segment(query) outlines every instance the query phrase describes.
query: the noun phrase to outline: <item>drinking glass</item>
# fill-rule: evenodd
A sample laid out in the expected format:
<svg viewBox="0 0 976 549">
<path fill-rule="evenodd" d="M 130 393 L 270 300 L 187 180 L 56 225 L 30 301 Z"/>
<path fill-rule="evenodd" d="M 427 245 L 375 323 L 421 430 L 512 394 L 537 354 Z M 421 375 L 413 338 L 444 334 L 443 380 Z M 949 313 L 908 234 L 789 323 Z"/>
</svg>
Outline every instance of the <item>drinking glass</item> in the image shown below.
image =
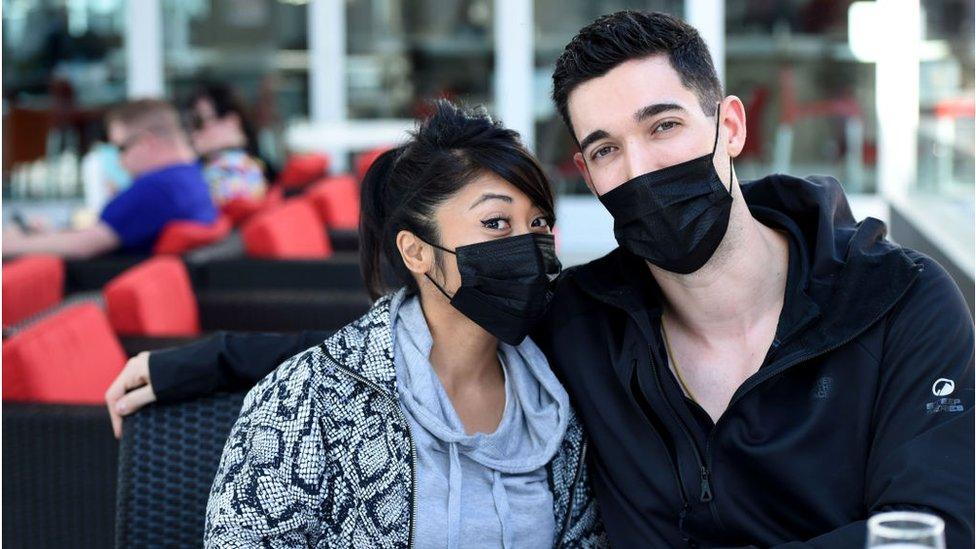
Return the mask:
<svg viewBox="0 0 976 549">
<path fill-rule="evenodd" d="M 867 549 L 945 549 L 944 530 L 944 521 L 940 518 L 929 513 L 899 511 L 882 513 L 873 516 L 868 520 Z"/>
</svg>

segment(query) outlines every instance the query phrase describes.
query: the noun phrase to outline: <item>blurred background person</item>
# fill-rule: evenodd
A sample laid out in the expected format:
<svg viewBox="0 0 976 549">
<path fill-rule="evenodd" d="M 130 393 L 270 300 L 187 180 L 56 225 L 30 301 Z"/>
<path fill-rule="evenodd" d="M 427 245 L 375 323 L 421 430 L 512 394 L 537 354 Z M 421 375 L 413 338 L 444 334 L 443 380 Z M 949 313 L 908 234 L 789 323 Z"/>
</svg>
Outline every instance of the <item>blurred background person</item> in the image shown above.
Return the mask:
<svg viewBox="0 0 976 549">
<path fill-rule="evenodd" d="M 122 166 L 133 178 L 132 185 L 109 202 L 101 212 L 99 222 L 87 228 L 74 231 L 57 231 L 28 234 L 12 227 L 6 229 L 2 243 L 3 257 L 33 253 L 48 253 L 70 258 L 87 258 L 100 255 L 119 249 L 131 253 L 149 253 L 161 230 L 171 220 L 185 220 L 210 223 L 216 219 L 217 212 L 210 198 L 206 182 L 174 107 L 164 100 L 143 99 L 125 103 L 109 111 L 106 120 L 110 142 L 118 149 Z"/>
<path fill-rule="evenodd" d="M 231 87 L 225 84 L 209 83 L 201 86 L 193 93 L 187 103 L 193 147 L 201 157 L 204 173 L 214 202 L 219 205 L 233 198 L 260 198 L 264 195 L 268 182 L 273 175 L 270 171 L 268 163 L 261 159 L 255 130 L 243 102 Z"/>
</svg>

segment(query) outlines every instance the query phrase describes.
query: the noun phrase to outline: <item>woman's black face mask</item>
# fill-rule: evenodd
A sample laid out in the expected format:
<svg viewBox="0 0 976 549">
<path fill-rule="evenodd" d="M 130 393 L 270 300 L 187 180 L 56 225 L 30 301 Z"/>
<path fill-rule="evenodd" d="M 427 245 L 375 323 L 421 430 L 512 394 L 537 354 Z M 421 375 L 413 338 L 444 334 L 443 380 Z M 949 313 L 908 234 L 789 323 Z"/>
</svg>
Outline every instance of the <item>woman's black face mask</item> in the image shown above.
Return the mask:
<svg viewBox="0 0 976 549">
<path fill-rule="evenodd" d="M 436 248 L 456 255 L 462 284 L 452 297 L 428 274 L 424 274 L 450 301 L 453 307 L 500 340 L 511 345 L 519 345 L 545 313 L 552 298 L 551 282 L 561 270 L 561 265 L 556 256 L 553 235 L 531 233 L 459 247 L 454 251 L 432 244 Z"/>
<path fill-rule="evenodd" d="M 619 244 L 632 253 L 665 270 L 681 274 L 688 274 L 699 270 L 713 255 L 726 234 L 731 212 L 732 196 L 716 172 L 713 159 L 717 149 L 720 115 L 717 111 L 715 144 L 711 153 L 682 163 L 638 176 L 599 197 L 601 201 L 614 219 L 614 234 Z M 730 158 L 730 187 L 732 179 L 732 167 Z"/>
</svg>

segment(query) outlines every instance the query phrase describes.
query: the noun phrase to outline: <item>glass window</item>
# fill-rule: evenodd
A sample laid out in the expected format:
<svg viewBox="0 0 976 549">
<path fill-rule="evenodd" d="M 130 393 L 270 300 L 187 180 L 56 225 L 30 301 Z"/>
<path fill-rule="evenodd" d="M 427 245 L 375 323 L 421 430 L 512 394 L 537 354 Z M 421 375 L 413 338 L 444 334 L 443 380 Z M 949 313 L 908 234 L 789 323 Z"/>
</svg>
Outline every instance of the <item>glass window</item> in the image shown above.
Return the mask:
<svg viewBox="0 0 976 549">
<path fill-rule="evenodd" d="M 923 41 L 920 50 L 919 96 L 918 175 L 915 191 L 933 193 L 969 201 L 971 211 L 974 186 L 974 53 L 973 3 L 961 0 L 925 0 L 921 3 L 923 24 Z"/>
<path fill-rule="evenodd" d="M 280 162 L 282 151 L 280 134 L 288 120 L 307 117 L 309 110 L 307 2 L 268 0 L 162 0 L 165 80 L 167 96 L 177 101 L 184 100 L 201 81 L 231 83 L 251 109 L 261 140 L 263 157 L 273 162 Z"/>
<path fill-rule="evenodd" d="M 494 57 L 492 26 L 492 0 L 388 0 L 376 2 L 351 2 L 347 4 L 347 38 L 348 110 L 350 119 L 391 118 L 408 118 L 424 114 L 424 101 L 442 97 L 462 101 L 471 105 L 491 105 Z"/>
<path fill-rule="evenodd" d="M 122 0 L 58 1 L 4 0 L 2 16 L 3 32 L 3 121 L 6 130 L 3 148 L 4 195 L 16 198 L 73 198 L 79 194 L 79 159 L 100 136 L 102 130 L 101 119 L 106 106 L 126 96 L 126 71 L 123 45 L 124 23 Z"/>
<path fill-rule="evenodd" d="M 876 167 L 875 65 L 856 59 L 848 45 L 847 10 L 849 2 L 825 0 L 797 0 L 789 2 L 772 2 L 756 0 L 728 0 L 726 4 L 726 93 L 739 96 L 745 104 L 748 136 L 744 151 L 736 161 L 737 173 L 743 181 L 776 172 L 788 172 L 796 175 L 827 174 L 837 177 L 848 193 L 873 193 L 877 190 Z"/>
<path fill-rule="evenodd" d="M 920 3 L 922 36 L 919 46 L 919 113 L 917 143 L 917 176 L 902 201 L 892 206 L 908 224 L 892 227 L 892 237 L 902 240 L 939 260 L 962 287 L 972 309 L 972 289 L 974 270 L 974 182 L 976 171 L 974 160 L 974 123 L 974 7 L 972 2 L 961 0 L 924 0 Z"/>
</svg>

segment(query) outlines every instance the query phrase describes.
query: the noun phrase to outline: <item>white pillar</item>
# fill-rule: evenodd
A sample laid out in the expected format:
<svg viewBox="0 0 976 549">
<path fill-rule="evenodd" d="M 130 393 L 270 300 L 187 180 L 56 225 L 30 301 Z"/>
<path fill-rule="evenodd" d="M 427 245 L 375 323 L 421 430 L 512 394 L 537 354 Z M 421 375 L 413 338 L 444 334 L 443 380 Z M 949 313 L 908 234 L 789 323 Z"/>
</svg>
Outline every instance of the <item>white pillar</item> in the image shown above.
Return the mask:
<svg viewBox="0 0 976 549">
<path fill-rule="evenodd" d="M 505 126 L 519 132 L 525 145 L 531 150 L 535 149 L 533 101 L 535 94 L 533 87 L 534 63 L 534 34 L 533 11 L 534 2 L 530 0 L 495 0 L 493 18 L 495 58 L 494 93 L 495 112 Z"/>
<path fill-rule="evenodd" d="M 725 86 L 725 0 L 685 0 L 684 7 L 685 15 L 684 19 L 687 23 L 696 28 L 709 48 L 718 77 L 720 82 Z"/>
<path fill-rule="evenodd" d="M 878 14 L 884 14 L 884 32 L 878 32 L 876 38 L 879 42 L 876 69 L 876 99 L 878 134 L 878 184 L 880 192 L 890 201 L 902 201 L 906 197 L 909 187 L 917 176 L 917 140 L 919 121 L 919 50 L 921 38 L 921 12 L 918 0 L 879 0 L 877 4 Z"/>
<path fill-rule="evenodd" d="M 341 122 L 347 119 L 346 40 L 346 19 L 345 0 L 311 0 L 308 5 L 308 55 L 310 116 L 312 123 L 328 123 Z M 332 157 L 333 166 L 338 170 L 344 170 L 348 167 L 347 158 L 348 150 L 344 148 L 336 148 L 328 151 Z"/>
<path fill-rule="evenodd" d="M 146 97 L 163 97 L 165 93 L 163 60 L 162 19 L 161 0 L 126 1 L 126 18 L 125 41 L 127 80 L 127 94 L 129 98 Z"/>
<path fill-rule="evenodd" d="M 346 119 L 346 33 L 345 0 L 311 0 L 308 5 L 308 23 L 310 108 L 312 122 L 334 122 Z"/>
</svg>

